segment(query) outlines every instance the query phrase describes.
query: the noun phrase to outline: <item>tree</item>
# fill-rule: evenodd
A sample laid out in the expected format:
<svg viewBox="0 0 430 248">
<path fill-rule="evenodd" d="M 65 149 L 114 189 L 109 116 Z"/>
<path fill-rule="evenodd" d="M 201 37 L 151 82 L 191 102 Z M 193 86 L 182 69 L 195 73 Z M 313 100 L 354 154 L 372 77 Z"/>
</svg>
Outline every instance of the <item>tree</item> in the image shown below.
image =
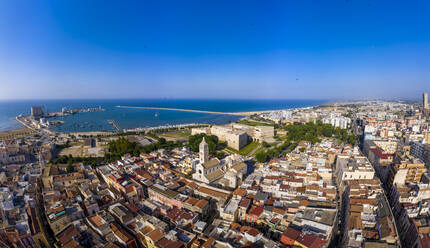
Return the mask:
<svg viewBox="0 0 430 248">
<path fill-rule="evenodd" d="M 203 134 L 197 134 L 189 137 L 188 143 L 187 145 L 192 151 L 197 152 L 199 151 L 199 146 L 204 136 L 206 143 L 207 143 L 209 148 L 209 152 L 214 155 L 216 151 L 218 144 L 219 141 L 217 136 L 213 135 L 207 136 L 209 135 Z"/>
<path fill-rule="evenodd" d="M 227 155 L 225 152 L 221 151 L 220 152 L 216 152 L 215 155 L 218 159 L 222 159 L 226 157 Z"/>
<path fill-rule="evenodd" d="M 74 166 L 71 164 L 69 164 L 66 169 L 67 173 L 73 173 L 74 171 Z"/>
<path fill-rule="evenodd" d="M 166 139 L 164 138 L 159 138 L 158 141 L 161 145 L 166 144 Z"/>
<path fill-rule="evenodd" d="M 320 137 L 334 137 L 341 141 L 345 143 L 356 144 L 356 140 L 349 138 L 348 131 L 347 129 L 342 129 L 339 127 L 334 127 L 330 124 L 325 124 L 318 120 L 315 122 L 310 122 L 302 124 L 303 123 L 296 123 L 285 126 L 284 128 L 287 132 L 288 130 L 287 139 L 296 142 L 304 140 L 313 143 L 321 142 Z"/>
<path fill-rule="evenodd" d="M 332 129 L 331 125 L 324 125 L 322 131 L 323 136 L 328 137 L 332 137 L 333 133 L 333 127 Z"/>
<path fill-rule="evenodd" d="M 262 163 L 266 162 L 268 158 L 267 154 L 263 152 L 258 152 L 260 153 L 257 153 L 255 157 L 258 162 Z"/>
<path fill-rule="evenodd" d="M 74 161 L 74 159 L 72 155 L 70 153 L 67 159 L 67 163 L 68 165 L 72 165 Z"/>
</svg>

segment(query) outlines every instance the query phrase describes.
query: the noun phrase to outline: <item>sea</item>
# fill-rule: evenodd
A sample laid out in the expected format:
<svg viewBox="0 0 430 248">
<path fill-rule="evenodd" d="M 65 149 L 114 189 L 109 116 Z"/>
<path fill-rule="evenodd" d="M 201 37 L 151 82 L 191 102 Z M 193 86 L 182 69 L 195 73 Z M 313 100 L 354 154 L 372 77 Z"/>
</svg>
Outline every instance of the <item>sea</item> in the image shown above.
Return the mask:
<svg viewBox="0 0 430 248">
<path fill-rule="evenodd" d="M 23 128 L 23 126 L 14 120 L 14 117 L 21 115 L 30 115 L 31 106 L 43 106 L 45 112 L 60 112 L 64 106 L 69 109 L 84 108 L 102 108 L 106 111 L 82 113 L 61 117 L 49 118 L 49 120 L 61 120 L 65 123 L 51 129 L 58 132 L 114 131 L 115 129 L 107 120 L 113 120 L 123 129 L 145 128 L 183 124 L 223 124 L 235 121 L 241 118 L 240 116 L 225 115 L 165 110 L 133 109 L 127 108 L 117 108 L 116 106 L 158 107 L 169 108 L 201 110 L 219 112 L 241 112 L 288 109 L 320 105 L 327 102 L 327 100 L 229 100 L 171 99 L 99 99 L 87 100 L 78 99 L 74 100 L 0 100 L 0 131 L 5 131 Z"/>
</svg>

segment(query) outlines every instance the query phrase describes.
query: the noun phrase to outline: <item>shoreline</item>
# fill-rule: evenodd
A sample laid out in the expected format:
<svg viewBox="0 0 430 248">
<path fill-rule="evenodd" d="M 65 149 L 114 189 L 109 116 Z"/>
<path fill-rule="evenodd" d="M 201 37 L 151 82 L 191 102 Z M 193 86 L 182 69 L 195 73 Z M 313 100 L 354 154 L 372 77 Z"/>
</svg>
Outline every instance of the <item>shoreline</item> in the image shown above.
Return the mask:
<svg viewBox="0 0 430 248">
<path fill-rule="evenodd" d="M 221 115 L 229 115 L 245 118 L 251 115 L 271 112 L 282 111 L 291 111 L 321 106 L 322 104 L 313 106 L 301 107 L 281 109 L 267 110 L 256 111 L 234 112 L 222 112 L 201 110 L 185 109 L 172 108 L 154 107 L 125 106 L 120 105 L 114 106 L 117 108 L 146 109 L 151 110 L 162 110 L 173 111 L 188 112 L 201 113 Z M 123 129 L 123 132 L 131 132 L 148 131 L 160 129 L 180 127 L 185 127 L 199 125 L 214 125 L 209 123 L 185 123 L 181 124 L 163 125 L 158 126 L 148 127 L 140 127 L 125 129 Z M 66 132 L 62 131 L 60 132 L 49 129 L 50 132 L 61 134 L 74 134 L 97 133 L 117 133 L 117 131 L 111 130 L 102 130 L 82 131 Z M 13 119 L 23 126 L 34 130 L 34 128 L 26 126 L 17 116 Z M 20 129 L 20 127 L 15 128 L 17 129 L 12 129 L 1 131 L 2 132 L 6 132 Z"/>
<path fill-rule="evenodd" d="M 196 126 L 203 126 L 203 125 L 207 126 L 212 124 L 198 123 L 186 123 L 184 124 L 164 125 L 159 126 L 140 128 L 142 127 L 127 129 L 123 129 L 122 133 L 133 132 L 145 132 L 155 130 L 173 128 L 184 128 Z M 117 131 L 88 131 L 84 132 L 58 132 L 61 134 L 82 135 L 86 135 L 90 133 L 95 134 L 109 134 L 120 133 Z"/>
</svg>

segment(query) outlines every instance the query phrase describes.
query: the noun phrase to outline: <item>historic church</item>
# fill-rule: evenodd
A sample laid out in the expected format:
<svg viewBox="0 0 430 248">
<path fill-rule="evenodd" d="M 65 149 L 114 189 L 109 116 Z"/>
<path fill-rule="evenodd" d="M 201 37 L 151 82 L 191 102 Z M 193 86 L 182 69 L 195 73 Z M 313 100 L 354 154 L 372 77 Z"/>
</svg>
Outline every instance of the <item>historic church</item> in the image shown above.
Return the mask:
<svg viewBox="0 0 430 248">
<path fill-rule="evenodd" d="M 222 160 L 220 160 L 217 158 L 213 158 L 209 160 L 209 148 L 204 137 L 199 146 L 199 160 L 195 167 L 195 172 L 193 175 L 193 179 L 209 184 L 211 184 L 224 178 L 227 171 L 229 175 L 233 173 L 238 176 L 242 179 L 243 175 L 246 174 L 247 167 L 242 158 L 237 154 L 229 156 Z M 233 182 L 227 182 L 228 186 L 234 186 L 229 184 Z M 234 181 L 236 185 L 236 177 Z"/>
</svg>

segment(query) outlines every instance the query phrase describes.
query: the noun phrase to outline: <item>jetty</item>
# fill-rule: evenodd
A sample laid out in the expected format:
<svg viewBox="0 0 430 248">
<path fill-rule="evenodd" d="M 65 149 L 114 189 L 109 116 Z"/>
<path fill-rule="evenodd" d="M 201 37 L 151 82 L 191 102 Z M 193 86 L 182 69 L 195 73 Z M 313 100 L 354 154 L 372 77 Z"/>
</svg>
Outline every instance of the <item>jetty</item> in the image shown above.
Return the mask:
<svg viewBox="0 0 430 248">
<path fill-rule="evenodd" d="M 201 113 L 210 114 L 225 115 L 244 116 L 248 116 L 253 114 L 266 112 L 270 112 L 271 111 L 267 111 L 247 112 L 226 112 L 208 111 L 204 110 L 184 109 L 174 108 L 154 107 L 148 107 L 128 106 L 124 106 L 118 105 L 114 107 L 121 108 L 137 109 L 156 110 L 162 110 L 175 111 L 188 112 Z"/>
<path fill-rule="evenodd" d="M 32 130 L 33 131 L 37 131 L 37 130 L 26 122 L 22 120 L 18 117 L 13 118 L 22 125 L 27 128 Z"/>
<path fill-rule="evenodd" d="M 115 130 L 116 128 L 118 132 L 122 132 L 122 130 L 117 123 L 113 120 L 108 120 L 109 124 L 112 124 L 110 125 L 114 126 Z"/>
</svg>

